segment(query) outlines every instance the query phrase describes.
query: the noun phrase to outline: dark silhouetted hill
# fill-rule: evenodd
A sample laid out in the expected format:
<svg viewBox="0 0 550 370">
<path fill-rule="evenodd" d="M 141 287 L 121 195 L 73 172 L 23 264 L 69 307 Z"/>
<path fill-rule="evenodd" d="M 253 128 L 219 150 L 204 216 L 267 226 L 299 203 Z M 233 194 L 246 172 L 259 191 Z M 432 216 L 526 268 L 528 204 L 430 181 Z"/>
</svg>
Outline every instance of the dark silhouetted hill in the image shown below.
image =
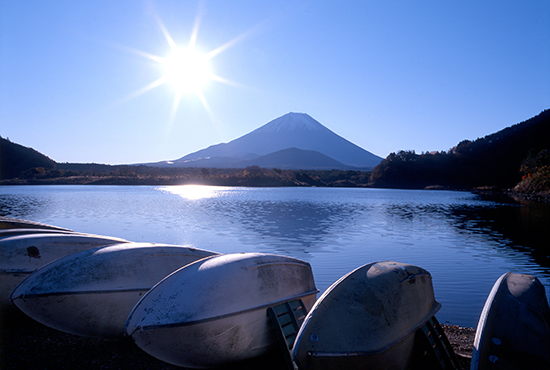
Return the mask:
<svg viewBox="0 0 550 370">
<path fill-rule="evenodd" d="M 530 154 L 539 152 L 550 147 L 550 110 L 546 110 L 538 115 L 528 120 L 482 138 L 473 141 L 465 140 L 447 152 L 417 154 L 413 151 L 400 151 L 396 153 L 392 153 L 375 168 L 371 177 L 373 187 L 412 188 L 422 188 L 435 185 L 452 188 L 472 188 L 486 186 L 490 187 L 509 188 L 517 184 L 522 178 L 520 170 L 521 164 Z"/>
<path fill-rule="evenodd" d="M 56 162 L 35 150 L 12 142 L 4 138 L 0 137 L 0 179 L 6 179 L 15 178 L 21 176 L 24 172 L 33 170 L 42 171 L 40 168 L 44 170 L 55 168 Z"/>
<path fill-rule="evenodd" d="M 265 168 L 298 169 L 312 169 L 321 170 L 344 169 L 346 168 L 351 169 L 356 167 L 346 165 L 316 151 L 310 150 L 305 150 L 294 148 L 290 148 L 278 151 L 250 160 L 235 163 L 235 167 L 242 168 L 250 166 L 257 166 Z"/>
</svg>

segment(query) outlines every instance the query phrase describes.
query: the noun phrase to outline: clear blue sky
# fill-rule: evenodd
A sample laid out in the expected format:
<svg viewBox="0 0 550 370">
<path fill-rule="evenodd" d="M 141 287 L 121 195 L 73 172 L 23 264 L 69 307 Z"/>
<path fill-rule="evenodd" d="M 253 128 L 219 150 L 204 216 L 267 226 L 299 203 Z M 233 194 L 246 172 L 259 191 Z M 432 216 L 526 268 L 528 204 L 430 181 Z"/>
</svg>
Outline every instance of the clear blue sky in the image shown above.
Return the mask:
<svg viewBox="0 0 550 370">
<path fill-rule="evenodd" d="M 550 1 L 388 1 L 233 1 L 103 0 L 84 1 L 0 0 L 0 136 L 33 148 L 60 162 L 135 163 L 175 159 L 213 144 L 231 141 L 290 111 L 307 113 L 336 133 L 381 157 L 402 149 L 421 151 L 447 150 L 465 139 L 476 139 L 525 120 L 550 107 Z M 202 89 L 203 100 L 196 94 L 184 94 L 175 106 L 173 85 L 165 84 L 146 90 L 165 73 L 157 57 L 167 57 L 171 52 L 170 40 L 183 48 L 195 39 L 195 49 L 209 56 L 210 71 L 223 79 L 210 80 Z"/>
</svg>

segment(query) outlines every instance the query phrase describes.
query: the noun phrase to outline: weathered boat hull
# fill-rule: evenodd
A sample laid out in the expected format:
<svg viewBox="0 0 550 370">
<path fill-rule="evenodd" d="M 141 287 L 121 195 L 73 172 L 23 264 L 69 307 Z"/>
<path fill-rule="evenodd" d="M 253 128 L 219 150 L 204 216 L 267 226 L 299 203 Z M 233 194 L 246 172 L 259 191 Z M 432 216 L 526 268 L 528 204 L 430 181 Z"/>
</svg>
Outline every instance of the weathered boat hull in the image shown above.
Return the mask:
<svg viewBox="0 0 550 370">
<path fill-rule="evenodd" d="M 550 310 L 544 288 L 536 277 L 524 274 L 506 273 L 499 278 L 494 285 L 486 301 L 476 330 L 471 365 L 471 370 L 500 369 L 550 369 Z"/>
<path fill-rule="evenodd" d="M 293 357 L 299 369 L 406 369 L 412 363 L 415 331 L 422 327 L 439 309 L 441 305 L 434 298 L 431 275 L 425 270 L 416 266 L 395 262 L 379 262 L 365 265 L 345 275 L 325 291 L 306 317 L 296 339 L 293 349 Z"/>
<path fill-rule="evenodd" d="M 143 350 L 154 357 L 168 363 L 187 368 L 215 368 L 229 364 L 254 358 L 268 353 L 274 346 L 276 334 L 268 324 L 265 306 L 260 309 L 232 316 L 217 318 L 213 321 L 195 322 L 188 325 L 159 327 L 154 329 L 148 328 L 132 335 L 133 340 Z"/>
<path fill-rule="evenodd" d="M 167 277 L 147 293 L 134 308 L 127 321 L 125 331 L 141 349 L 160 360 L 183 367 L 200 368 L 214 367 L 263 355 L 273 348 L 277 338 L 268 318 L 267 308 L 298 298 L 302 299 L 307 310 L 312 307 L 317 294 L 310 265 L 306 262 L 293 258 L 269 254 L 253 253 L 242 253 L 213 257 L 199 261 L 177 271 Z"/>
<path fill-rule="evenodd" d="M 0 216 L 0 230 L 5 229 L 23 228 L 40 229 L 44 229 L 64 231 L 72 231 L 72 230 L 42 223 L 10 217 Z"/>
<path fill-rule="evenodd" d="M 45 266 L 35 272 L 22 282 L 13 292 L 11 298 L 13 303 L 26 314 L 37 321 L 55 329 L 77 335 L 105 338 L 122 338 L 124 334 L 124 325 L 129 314 L 134 306 L 150 288 L 172 272 L 190 263 L 217 253 L 190 247 L 145 243 L 126 243 L 86 250 L 64 257 Z"/>
<path fill-rule="evenodd" d="M 84 250 L 101 246 L 122 243 L 127 241 L 119 238 L 102 236 L 72 233 L 68 234 L 58 233 L 39 233 L 37 234 L 26 234 L 7 237 L 0 239 L 0 307 L 3 309 L 10 307 L 9 299 L 12 291 L 27 277 L 33 272 L 39 268 L 61 257 Z"/>
<path fill-rule="evenodd" d="M 74 232 L 72 231 L 52 229 L 18 228 L 13 228 L 9 229 L 0 229 L 0 238 L 4 238 L 14 236 L 22 235 L 43 234 L 73 234 Z"/>
</svg>

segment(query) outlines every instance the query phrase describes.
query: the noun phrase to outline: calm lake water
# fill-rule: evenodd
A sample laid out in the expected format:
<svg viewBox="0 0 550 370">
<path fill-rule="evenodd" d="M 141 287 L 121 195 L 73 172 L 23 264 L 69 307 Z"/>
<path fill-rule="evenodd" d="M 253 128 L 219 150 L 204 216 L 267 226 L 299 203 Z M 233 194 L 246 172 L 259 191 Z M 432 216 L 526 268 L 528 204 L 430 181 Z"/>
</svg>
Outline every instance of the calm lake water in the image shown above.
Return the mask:
<svg viewBox="0 0 550 370">
<path fill-rule="evenodd" d="M 509 271 L 533 274 L 541 280 L 550 296 L 550 238 L 549 234 L 550 206 L 546 204 L 485 199 L 469 192 L 336 188 L 239 188 L 196 186 L 0 186 L 0 215 L 22 218 L 68 228 L 78 231 L 120 237 L 133 241 L 191 245 L 224 253 L 243 252 L 263 252 L 287 255 L 308 261 L 312 266 L 318 288 L 323 291 L 344 274 L 360 266 L 375 261 L 390 260 L 414 264 L 425 268 L 432 273 L 436 298 L 443 306 L 437 316 L 440 322 L 475 327 L 489 291 L 499 276 Z"/>
</svg>

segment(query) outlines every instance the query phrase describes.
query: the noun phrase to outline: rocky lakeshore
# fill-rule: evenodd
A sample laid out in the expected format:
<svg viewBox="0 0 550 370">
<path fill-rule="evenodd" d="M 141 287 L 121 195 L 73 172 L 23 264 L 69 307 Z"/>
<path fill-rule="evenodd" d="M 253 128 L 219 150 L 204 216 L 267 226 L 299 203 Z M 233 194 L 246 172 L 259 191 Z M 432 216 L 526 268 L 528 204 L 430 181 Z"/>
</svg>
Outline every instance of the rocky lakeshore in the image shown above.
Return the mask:
<svg viewBox="0 0 550 370">
<path fill-rule="evenodd" d="M 6 370 L 32 370 L 91 368 L 97 369 L 174 370 L 182 368 L 165 363 L 152 357 L 144 352 L 128 340 L 113 341 L 82 337 L 63 333 L 40 324 L 15 309 L 2 313 L 0 333 L 0 368 Z M 470 360 L 475 332 L 473 328 L 465 328 L 452 325 L 443 325 L 445 332 L 457 355 L 463 369 L 468 369 Z M 278 355 L 274 354 L 224 368 L 228 370 L 238 369 L 243 370 L 262 369 L 271 370 L 284 369 L 284 362 Z"/>
</svg>

